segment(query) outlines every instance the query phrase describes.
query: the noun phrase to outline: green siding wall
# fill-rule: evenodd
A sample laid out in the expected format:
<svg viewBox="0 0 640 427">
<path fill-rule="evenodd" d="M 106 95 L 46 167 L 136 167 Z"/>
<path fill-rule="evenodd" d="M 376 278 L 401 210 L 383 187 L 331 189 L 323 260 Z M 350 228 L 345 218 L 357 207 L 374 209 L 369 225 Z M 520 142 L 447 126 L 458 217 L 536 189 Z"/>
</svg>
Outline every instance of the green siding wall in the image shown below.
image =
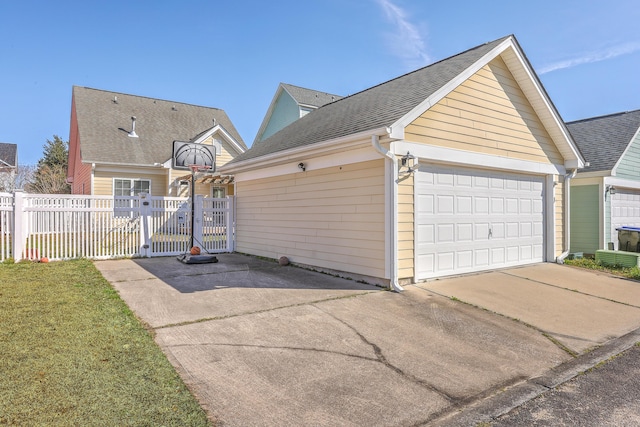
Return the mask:
<svg viewBox="0 0 640 427">
<path fill-rule="evenodd" d="M 630 145 L 620 161 L 616 169 L 616 177 L 635 180 L 640 180 L 640 135 L 637 135 Z"/>
<path fill-rule="evenodd" d="M 272 111 L 272 114 L 266 127 L 260 139 L 262 141 L 300 118 L 300 110 L 298 105 L 294 99 L 285 91 L 283 90 L 278 97 Z"/>
<path fill-rule="evenodd" d="M 571 199 L 570 214 L 570 252 L 581 252 L 589 254 L 594 254 L 599 249 L 599 209 L 598 207 L 599 185 L 587 185 L 585 186 L 572 186 L 570 195 Z"/>
</svg>

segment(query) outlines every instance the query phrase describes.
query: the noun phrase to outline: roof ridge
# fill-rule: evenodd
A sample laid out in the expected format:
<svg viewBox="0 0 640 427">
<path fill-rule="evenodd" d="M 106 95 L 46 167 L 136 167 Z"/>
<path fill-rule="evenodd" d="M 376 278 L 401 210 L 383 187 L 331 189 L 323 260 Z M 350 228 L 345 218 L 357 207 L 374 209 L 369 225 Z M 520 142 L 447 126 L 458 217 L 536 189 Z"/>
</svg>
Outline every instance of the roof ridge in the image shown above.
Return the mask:
<svg viewBox="0 0 640 427">
<path fill-rule="evenodd" d="M 308 91 L 313 92 L 323 93 L 329 95 L 340 96 L 342 95 L 339 95 L 327 92 L 309 88 L 304 87 L 288 83 L 283 82 L 279 83 L 284 86 L 288 86 L 296 88 L 301 89 Z"/>
<path fill-rule="evenodd" d="M 618 116 L 635 113 L 640 113 L 640 108 L 635 110 L 624 111 L 613 113 L 611 113 L 603 115 L 585 118 L 572 121 L 568 122 L 566 122 L 567 125 L 596 120 Z"/>
<path fill-rule="evenodd" d="M 441 63 L 452 59 L 482 47 L 496 42 L 502 41 L 515 36 L 511 34 L 506 36 L 490 41 L 477 45 L 466 50 L 455 54 L 422 67 L 385 81 L 373 86 L 367 88 L 355 93 L 345 96 L 342 98 L 331 103 L 332 104 L 339 102 L 360 94 L 405 77 L 422 71 L 426 69 Z"/>
<path fill-rule="evenodd" d="M 223 109 L 217 107 L 213 107 L 195 104 L 179 101 L 175 101 L 166 99 L 149 97 L 149 96 L 129 94 L 129 93 L 111 91 L 107 90 L 94 88 L 85 86 L 79 86 L 75 85 L 74 88 L 78 88 L 91 90 L 101 92 L 134 97 L 169 103 L 178 104 L 195 107 L 211 109 L 215 110 L 224 111 Z"/>
</svg>

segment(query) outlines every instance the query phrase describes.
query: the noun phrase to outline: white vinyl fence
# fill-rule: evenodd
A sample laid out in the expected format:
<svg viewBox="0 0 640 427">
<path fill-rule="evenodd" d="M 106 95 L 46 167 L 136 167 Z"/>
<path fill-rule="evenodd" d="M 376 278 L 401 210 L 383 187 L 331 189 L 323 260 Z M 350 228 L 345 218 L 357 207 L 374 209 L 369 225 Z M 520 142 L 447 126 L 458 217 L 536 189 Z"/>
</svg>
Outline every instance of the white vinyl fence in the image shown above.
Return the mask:
<svg viewBox="0 0 640 427">
<path fill-rule="evenodd" d="M 36 195 L 17 192 L 13 194 L 0 194 L 0 261 L 11 257 L 15 260 L 47 258 L 53 260 L 80 258 L 102 259 L 120 257 L 143 257 L 176 255 L 188 252 L 193 244 L 210 253 L 232 252 L 234 248 L 234 197 L 215 199 L 196 196 L 193 208 L 193 231 L 192 226 L 192 207 L 190 198 L 155 197 L 144 194 L 132 197 L 61 195 Z"/>
</svg>

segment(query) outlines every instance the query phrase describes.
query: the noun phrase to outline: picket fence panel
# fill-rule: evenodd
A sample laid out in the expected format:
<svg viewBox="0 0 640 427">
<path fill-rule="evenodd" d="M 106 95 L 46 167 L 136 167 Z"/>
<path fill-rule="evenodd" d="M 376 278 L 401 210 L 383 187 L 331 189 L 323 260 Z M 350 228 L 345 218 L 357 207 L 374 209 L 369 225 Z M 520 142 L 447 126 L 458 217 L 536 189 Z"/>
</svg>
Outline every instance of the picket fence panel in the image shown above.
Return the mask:
<svg viewBox="0 0 640 427">
<path fill-rule="evenodd" d="M 26 194 L 18 192 L 13 195 L 0 193 L 0 261 L 12 257 L 17 261 L 24 259 L 36 260 L 45 257 L 51 260 L 79 258 L 103 259 L 122 257 L 142 257 L 175 255 L 186 253 L 192 246 L 191 202 L 190 198 L 156 197 L 145 194 L 129 197 Z M 232 197 L 213 199 L 196 196 L 194 207 L 193 243 L 210 253 L 230 252 L 234 250 L 234 201 Z"/>
</svg>

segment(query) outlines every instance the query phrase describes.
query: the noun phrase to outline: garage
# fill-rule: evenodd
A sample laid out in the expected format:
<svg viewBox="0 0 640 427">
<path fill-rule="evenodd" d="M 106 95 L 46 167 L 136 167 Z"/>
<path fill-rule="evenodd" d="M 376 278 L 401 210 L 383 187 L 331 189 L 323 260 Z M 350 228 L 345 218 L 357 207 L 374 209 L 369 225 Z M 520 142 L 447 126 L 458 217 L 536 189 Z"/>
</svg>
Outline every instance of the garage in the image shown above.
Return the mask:
<svg viewBox="0 0 640 427">
<path fill-rule="evenodd" d="M 614 247 L 618 250 L 617 228 L 624 226 L 632 226 L 636 227 L 640 226 L 640 191 L 636 190 L 620 188 L 616 188 L 615 194 L 611 194 L 611 239 L 614 243 Z"/>
<path fill-rule="evenodd" d="M 415 222 L 416 262 L 416 279 L 421 280 L 454 274 L 466 273 L 545 261 L 545 249 L 544 176 L 531 175 L 431 164 L 421 165 L 415 176 L 416 211 Z"/>
</svg>

